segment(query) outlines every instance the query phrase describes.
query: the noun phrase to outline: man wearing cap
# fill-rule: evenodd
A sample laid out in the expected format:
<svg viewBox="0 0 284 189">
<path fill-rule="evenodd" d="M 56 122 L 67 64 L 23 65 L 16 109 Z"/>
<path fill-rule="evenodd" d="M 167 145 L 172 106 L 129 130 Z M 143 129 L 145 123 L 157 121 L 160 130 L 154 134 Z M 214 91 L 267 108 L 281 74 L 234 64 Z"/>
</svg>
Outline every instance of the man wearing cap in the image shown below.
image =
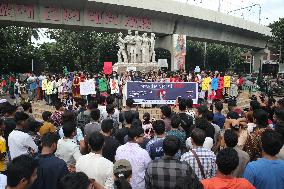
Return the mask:
<svg viewBox="0 0 284 189">
<path fill-rule="evenodd" d="M 131 188 L 130 181 L 132 174 L 132 168 L 130 162 L 127 160 L 123 159 L 115 162 L 113 167 L 113 171 L 116 182 L 115 183 L 118 188 L 119 189 L 119 186 L 128 186 L 128 188 Z"/>
</svg>

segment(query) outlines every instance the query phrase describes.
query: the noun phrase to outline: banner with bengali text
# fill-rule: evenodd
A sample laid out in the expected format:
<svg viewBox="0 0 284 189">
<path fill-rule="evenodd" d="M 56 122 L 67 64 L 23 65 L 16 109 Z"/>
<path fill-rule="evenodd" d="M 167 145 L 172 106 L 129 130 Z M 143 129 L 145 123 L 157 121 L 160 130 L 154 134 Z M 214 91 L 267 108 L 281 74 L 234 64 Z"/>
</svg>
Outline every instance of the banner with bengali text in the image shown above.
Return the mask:
<svg viewBox="0 0 284 189">
<path fill-rule="evenodd" d="M 183 82 L 173 83 L 167 82 L 163 83 L 159 82 L 128 82 L 127 81 L 125 90 L 126 98 L 133 98 L 135 102 L 135 104 L 175 104 L 177 97 L 186 98 L 190 98 L 192 99 L 194 104 L 197 104 L 198 98 L 198 84 L 194 82 Z"/>
</svg>

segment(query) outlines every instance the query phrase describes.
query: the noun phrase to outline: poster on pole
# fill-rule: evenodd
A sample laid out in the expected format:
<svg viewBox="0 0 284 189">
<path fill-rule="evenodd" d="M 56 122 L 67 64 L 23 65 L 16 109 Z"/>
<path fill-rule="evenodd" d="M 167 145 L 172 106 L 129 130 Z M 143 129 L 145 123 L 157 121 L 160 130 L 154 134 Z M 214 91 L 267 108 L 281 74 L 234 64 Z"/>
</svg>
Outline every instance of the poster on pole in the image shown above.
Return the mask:
<svg viewBox="0 0 284 189">
<path fill-rule="evenodd" d="M 186 47 L 186 35 L 184 35 L 174 34 L 173 37 L 173 55 L 173 61 L 172 70 L 185 70 L 185 65 Z"/>
<path fill-rule="evenodd" d="M 116 79 L 110 79 L 110 84 L 111 94 L 118 94 L 119 92 L 119 81 Z"/>
<path fill-rule="evenodd" d="M 173 83 L 167 82 L 163 83 L 159 82 L 127 82 L 126 85 L 126 94 L 126 99 L 130 97 L 134 99 L 136 105 L 137 104 L 175 104 L 177 97 L 186 98 L 190 98 L 192 99 L 194 104 L 197 104 L 198 100 L 198 84 L 194 82 L 185 82 Z"/>
<path fill-rule="evenodd" d="M 80 82 L 80 95 L 85 95 L 96 94 L 96 88 L 94 80 L 88 80 L 84 82 Z"/>
</svg>

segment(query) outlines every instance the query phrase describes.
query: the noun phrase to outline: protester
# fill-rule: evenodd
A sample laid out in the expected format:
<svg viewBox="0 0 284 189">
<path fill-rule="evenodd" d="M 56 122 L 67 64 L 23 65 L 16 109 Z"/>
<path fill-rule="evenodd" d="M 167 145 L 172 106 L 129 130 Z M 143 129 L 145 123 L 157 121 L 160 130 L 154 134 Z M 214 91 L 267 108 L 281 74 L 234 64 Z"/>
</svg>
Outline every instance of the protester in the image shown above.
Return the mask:
<svg viewBox="0 0 284 189">
<path fill-rule="evenodd" d="M 105 188 L 108 189 L 112 189 L 114 181 L 113 180 L 113 163 L 107 159 L 102 156 L 102 151 L 104 143 L 105 142 L 104 137 L 101 133 L 97 132 L 90 134 L 89 143 L 89 145 L 91 149 L 91 151 L 89 154 L 81 156 L 77 161 L 76 164 L 76 172 L 83 172 L 91 179 L 93 179 Z"/>
<path fill-rule="evenodd" d="M 185 132 L 186 133 L 186 137 L 189 137 L 190 136 L 193 129 L 193 117 L 189 116 L 186 112 L 187 103 L 185 99 L 181 99 L 181 101 L 179 103 L 179 112 L 178 114 L 181 120 L 181 125 L 180 125 Z"/>
<path fill-rule="evenodd" d="M 145 112 L 143 116 L 142 128 L 144 129 L 144 133 L 146 138 L 151 139 L 153 136 L 154 135 L 153 130 L 152 122 L 150 121 L 151 117 L 149 113 L 147 112 Z"/>
<path fill-rule="evenodd" d="M 126 160 L 119 160 L 114 163 L 113 170 L 115 182 L 115 187 L 116 185 L 117 189 L 130 189 L 132 188 L 130 184 L 130 180 L 132 175 L 132 168 L 130 162 Z"/>
<path fill-rule="evenodd" d="M 35 118 L 33 114 L 31 113 L 33 113 L 32 106 L 30 102 L 24 102 L 22 105 L 22 107 L 25 113 L 29 115 L 30 119 L 35 120 Z"/>
<path fill-rule="evenodd" d="M 248 189 L 256 189 L 254 186 L 245 179 L 241 178 L 236 178 L 233 176 L 233 172 L 237 167 L 239 163 L 238 153 L 237 153 L 235 149 L 231 148 L 227 148 L 220 151 L 217 156 L 216 161 L 218 167 L 218 171 L 216 176 L 212 178 L 209 178 L 201 181 L 204 187 L 204 189 L 222 189 L 220 188 L 233 189 L 241 188 Z"/>
<path fill-rule="evenodd" d="M 63 125 L 63 129 L 64 137 L 58 140 L 57 149 L 55 153 L 56 156 L 65 161 L 69 169 L 71 169 L 75 167 L 76 162 L 82 154 L 80 152 L 79 146 L 74 139 L 75 135 L 76 137 L 76 128 L 75 123 L 69 122 L 68 122 Z"/>
<path fill-rule="evenodd" d="M 146 169 L 151 159 L 147 151 L 143 149 L 138 144 L 143 142 L 144 130 L 141 128 L 130 128 L 128 132 L 128 134 L 129 142 L 117 148 L 115 159 L 118 160 L 124 159 L 129 161 L 131 163 L 132 169 L 132 175 L 131 184 L 132 188 L 139 189 L 144 189 L 145 187 L 145 179 L 144 181 L 145 173 Z"/>
<path fill-rule="evenodd" d="M 267 130 L 262 133 L 261 138 L 262 158 L 252 162 L 247 165 L 244 174 L 244 178 L 245 178 L 258 189 L 266 189 L 268 188 L 273 189 L 277 189 L 284 188 L 284 164 L 283 160 L 279 160 L 276 156 L 279 152 L 283 145 L 283 140 L 282 135 L 272 130 Z"/>
<path fill-rule="evenodd" d="M 250 158 L 248 154 L 244 151 L 236 147 L 238 142 L 238 136 L 236 132 L 237 131 L 231 130 L 233 129 L 229 129 L 225 131 L 224 135 L 224 139 L 226 147 L 230 148 L 234 148 L 238 154 L 239 162 L 238 166 L 237 167 L 232 173 L 231 175 L 238 178 L 242 178 L 243 176 L 244 170 L 246 166 L 250 160 Z"/>
<path fill-rule="evenodd" d="M 122 128 L 117 131 L 116 130 L 115 137 L 120 143 L 122 146 L 125 143 L 124 140 L 128 133 L 128 130 L 132 127 L 132 123 L 134 119 L 134 115 L 133 112 L 129 111 L 125 111 L 123 117 L 124 115 L 125 124 Z"/>
<path fill-rule="evenodd" d="M 54 152 L 55 152 L 57 148 L 58 136 L 54 133 L 47 133 L 42 136 L 41 140 L 42 148 L 41 153 L 37 159 L 38 161 L 37 175 L 38 175 L 36 180 L 32 186 L 31 189 L 59 189 L 58 187 L 60 179 L 62 178 L 69 173 L 66 163 L 61 159 L 57 157 L 55 157 Z"/>
<path fill-rule="evenodd" d="M 111 162 L 115 162 L 115 154 L 117 149 L 120 145 L 120 143 L 112 136 L 113 132 L 113 120 L 107 119 L 108 120 L 103 120 L 101 126 L 102 130 L 102 134 L 104 135 L 105 142 L 103 147 L 102 152 L 103 157 L 111 161 Z"/>
<path fill-rule="evenodd" d="M 56 111 L 52 114 L 50 118 L 53 122 L 54 126 L 58 127 L 62 125 L 63 121 L 62 119 L 63 109 L 63 103 L 61 102 L 57 102 L 55 105 L 55 107 Z"/>
<path fill-rule="evenodd" d="M 221 130 L 222 129 L 224 128 L 225 119 L 227 118 L 222 114 L 223 107 L 223 103 L 222 102 L 218 102 L 215 104 L 215 108 L 216 112 L 215 114 L 214 112 L 213 123 L 219 126 Z"/>
<path fill-rule="evenodd" d="M 172 127 L 170 131 L 166 132 L 166 135 L 169 136 L 173 136 L 177 137 L 180 141 L 181 143 L 181 147 L 185 147 L 186 135 L 184 131 L 182 131 L 179 129 L 181 124 L 181 119 L 179 115 L 173 115 L 171 119 L 171 125 Z"/>
<path fill-rule="evenodd" d="M 17 112 L 15 115 L 16 127 L 9 135 L 8 140 L 9 148 L 11 159 L 15 159 L 14 158 L 24 154 L 28 154 L 33 155 L 38 152 L 38 147 L 35 143 L 30 135 L 25 132 L 27 129 L 28 125 L 27 120 L 29 119 L 29 115 L 23 112 Z"/>
<path fill-rule="evenodd" d="M 193 169 L 195 173 L 200 180 L 203 179 L 210 178 L 215 176 L 217 167 L 216 166 L 216 158 L 215 154 L 211 151 L 203 147 L 203 144 L 205 140 L 206 136 L 204 131 L 198 128 L 197 128 L 192 131 L 191 137 L 191 141 L 193 146 L 193 149 L 189 151 L 182 155 L 181 160 L 182 161 L 187 162 Z"/>
<path fill-rule="evenodd" d="M 93 111 L 96 107 L 97 109 L 97 104 L 91 102 L 87 107 L 87 110 L 86 108 L 85 110 L 87 101 L 85 99 L 81 99 L 81 107 L 82 111 L 78 114 L 76 121 L 77 119 L 77 127 L 81 129 L 82 130 L 84 130 L 85 125 L 91 122 L 91 115 L 92 109 Z"/>
<path fill-rule="evenodd" d="M 27 155 L 20 155 L 12 160 L 8 165 L 7 170 L 7 184 L 6 189 L 29 189 L 37 178 L 37 172 L 38 162 L 31 157 Z"/>
<path fill-rule="evenodd" d="M 165 124 L 162 120 L 158 120 L 154 122 L 153 123 L 153 129 L 155 134 L 154 138 L 149 141 L 146 146 L 146 149 L 150 156 L 152 160 L 159 159 L 164 155 L 163 148 L 163 141 L 165 137 Z"/>
<path fill-rule="evenodd" d="M 93 132 L 101 131 L 100 114 L 100 110 L 98 109 L 93 109 L 90 114 L 91 120 L 92 121 L 84 126 L 85 141 L 87 145 L 89 137 Z"/>
<path fill-rule="evenodd" d="M 181 147 L 181 143 L 179 139 L 174 136 L 167 136 L 163 141 L 163 148 L 165 156 L 159 159 L 152 161 L 148 166 L 145 177 L 146 185 L 146 189 L 159 188 L 175 188 L 178 182 L 178 179 L 183 178 L 187 178 L 188 175 L 190 175 L 190 180 L 192 184 L 199 182 L 191 167 L 186 162 L 182 162 L 176 159 L 175 155 Z"/>
<path fill-rule="evenodd" d="M 90 180 L 86 174 L 81 172 L 77 172 L 79 173 L 71 173 L 62 178 L 60 182 L 60 189 L 104 189 L 104 187 L 103 187 L 96 182 L 97 181 Z"/>
<path fill-rule="evenodd" d="M 3 136 L 4 126 L 4 120 L 0 118 L 0 173 L 5 173 L 6 169 L 5 163 L 7 155 L 6 141 Z M 1 176 L 0 178 L 0 185 L 1 183 Z"/>
<path fill-rule="evenodd" d="M 171 114 L 172 116 L 171 108 L 168 106 L 163 106 L 159 109 L 161 110 L 162 117 L 161 117 L 163 120 L 165 124 L 166 132 L 170 131 L 172 127 L 171 122 Z"/>
<path fill-rule="evenodd" d="M 48 111 L 44 111 L 42 114 L 42 117 L 44 122 L 42 126 L 41 126 L 39 130 L 40 136 L 42 136 L 47 133 L 51 132 L 54 133 L 56 131 L 56 127 L 52 124 L 54 123 L 51 123 L 51 118 L 50 120 L 52 113 Z"/>
</svg>

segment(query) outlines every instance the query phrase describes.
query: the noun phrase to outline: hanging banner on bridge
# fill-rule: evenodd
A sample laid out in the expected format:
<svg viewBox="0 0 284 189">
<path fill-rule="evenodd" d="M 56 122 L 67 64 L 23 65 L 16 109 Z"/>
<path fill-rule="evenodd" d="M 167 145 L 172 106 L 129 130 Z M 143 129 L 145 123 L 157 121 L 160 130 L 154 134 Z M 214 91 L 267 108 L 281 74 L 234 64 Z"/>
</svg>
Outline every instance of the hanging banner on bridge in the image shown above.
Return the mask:
<svg viewBox="0 0 284 189">
<path fill-rule="evenodd" d="M 126 98 L 133 98 L 136 104 L 175 104 L 177 97 L 186 98 L 190 98 L 192 99 L 194 104 L 197 104 L 198 98 L 198 84 L 194 82 L 186 82 L 172 83 L 168 82 L 164 83 L 158 82 L 127 82 L 126 85 Z"/>
<path fill-rule="evenodd" d="M 172 64 L 173 69 L 171 70 L 185 70 L 185 65 L 186 47 L 186 35 L 182 35 L 174 34 L 173 37 L 173 55 L 174 53 L 173 60 L 173 66 Z"/>
</svg>

